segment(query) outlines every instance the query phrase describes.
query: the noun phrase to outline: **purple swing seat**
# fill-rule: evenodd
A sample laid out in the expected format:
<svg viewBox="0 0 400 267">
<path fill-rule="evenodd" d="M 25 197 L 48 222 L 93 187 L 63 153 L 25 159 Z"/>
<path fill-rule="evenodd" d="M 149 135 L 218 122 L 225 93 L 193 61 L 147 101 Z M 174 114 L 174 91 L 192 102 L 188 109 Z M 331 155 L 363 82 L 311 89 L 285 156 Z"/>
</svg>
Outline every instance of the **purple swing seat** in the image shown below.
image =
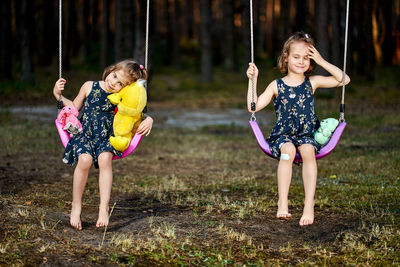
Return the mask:
<svg viewBox="0 0 400 267">
<path fill-rule="evenodd" d="M 125 157 L 131 154 L 137 147 L 141 141 L 143 136 L 136 133 L 135 133 L 129 145 L 122 153 L 121 157 L 117 156 L 113 156 L 112 160 L 120 159 Z M 61 123 L 59 123 L 56 119 L 55 121 L 56 127 L 58 131 L 61 140 L 64 147 L 66 147 L 66 146 L 71 138 L 67 131 L 65 131 L 62 127 Z"/>
<path fill-rule="evenodd" d="M 320 149 L 320 153 L 316 154 L 316 158 L 317 160 L 322 158 L 326 156 L 334 149 L 338 142 L 346 126 L 346 122 L 339 122 L 338 126 L 337 127 L 331 137 L 328 143 Z M 271 152 L 270 149 L 269 145 L 265 139 L 261 130 L 257 122 L 255 121 L 249 121 L 250 125 L 258 143 L 262 151 L 271 157 L 273 157 Z M 295 157 L 294 162 L 301 163 L 302 161 L 301 156 L 297 152 Z"/>
</svg>

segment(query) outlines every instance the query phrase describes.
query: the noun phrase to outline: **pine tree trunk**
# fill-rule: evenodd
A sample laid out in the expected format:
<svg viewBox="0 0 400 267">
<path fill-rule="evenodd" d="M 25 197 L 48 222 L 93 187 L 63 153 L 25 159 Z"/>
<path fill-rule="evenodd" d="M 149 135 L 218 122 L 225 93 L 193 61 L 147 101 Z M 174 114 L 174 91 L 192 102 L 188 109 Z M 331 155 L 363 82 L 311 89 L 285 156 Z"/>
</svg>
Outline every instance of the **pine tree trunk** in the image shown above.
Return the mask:
<svg viewBox="0 0 400 267">
<path fill-rule="evenodd" d="M 124 4 L 125 0 L 117 0 L 119 1 L 115 1 L 115 15 L 114 13 L 115 21 L 115 37 L 114 41 L 115 55 L 115 61 L 123 60 L 124 56 L 124 32 L 125 32 L 123 20 L 125 19 L 124 16 Z"/>
<path fill-rule="evenodd" d="M 182 63 L 180 45 L 180 29 L 178 19 L 180 16 L 180 5 L 178 0 L 174 0 L 173 3 L 174 4 L 173 9 L 173 13 L 171 19 L 172 32 L 173 48 L 173 61 L 176 68 L 181 69 L 182 67 Z"/>
<path fill-rule="evenodd" d="M 392 59 L 395 52 L 396 47 L 395 46 L 395 41 L 392 34 L 393 28 L 392 22 L 393 20 L 395 10 L 393 7 L 393 0 L 385 0 L 387 1 L 382 1 L 381 6 L 382 4 L 381 9 L 383 14 L 384 26 L 384 39 L 382 44 L 383 58 L 383 64 L 387 66 L 391 66 L 394 64 L 393 63 Z M 400 33 L 398 30 L 397 32 L 398 36 Z"/>
<path fill-rule="evenodd" d="M 54 1 L 50 0 L 41 0 L 38 7 L 36 23 L 37 27 L 36 36 L 37 46 L 38 46 L 36 50 L 37 52 L 38 65 L 45 66 L 49 66 L 52 62 L 53 56 L 55 55 L 57 50 L 53 42 L 49 42 L 49 40 L 57 40 L 58 26 L 57 24 L 53 23 L 57 19 L 58 22 L 58 12 L 56 15 L 53 11 L 58 8 L 58 5 L 53 5 Z"/>
<path fill-rule="evenodd" d="M 34 69 L 33 60 L 32 50 L 33 46 L 31 33 L 33 32 L 33 14 L 32 10 L 34 9 L 33 1 L 29 0 L 22 0 L 21 11 L 21 17 L 22 21 L 21 22 L 20 34 L 21 46 L 21 68 L 22 66 L 21 81 L 24 82 L 29 82 L 34 83 L 35 81 Z"/>
<path fill-rule="evenodd" d="M 224 56 L 224 65 L 226 70 L 233 71 L 234 69 L 235 62 L 234 43 L 234 20 L 233 5 L 231 0 L 223 0 L 223 38 L 220 38 L 222 51 Z"/>
<path fill-rule="evenodd" d="M 332 31 L 331 52 L 331 63 L 341 68 L 343 68 L 339 65 L 342 64 L 342 57 L 340 52 L 341 50 L 341 44 L 343 44 L 342 40 L 344 40 L 344 27 L 342 32 L 339 28 L 340 24 L 344 25 L 346 21 L 340 21 L 341 16 L 340 18 L 338 11 L 339 7 L 339 3 L 338 0 L 329 0 L 330 8 L 330 23 Z M 345 14 L 344 14 L 343 18 L 345 19 Z M 345 13 L 345 9 L 344 12 Z"/>
<path fill-rule="evenodd" d="M 323 58 L 329 61 L 330 57 L 329 48 L 329 44 L 330 42 L 328 33 L 328 8 L 329 6 L 327 1 L 316 1 L 315 15 L 316 35 L 315 37 L 316 41 L 316 47 Z M 316 71 L 320 74 L 327 75 L 327 72 L 318 67 Z"/>
<path fill-rule="evenodd" d="M 110 30 L 109 26 L 110 14 L 110 0 L 102 0 L 102 6 L 101 15 L 102 19 L 101 26 L 101 47 L 100 64 L 103 70 L 106 66 L 108 66 L 110 62 L 109 63 L 110 42 Z"/>
<path fill-rule="evenodd" d="M 145 41 L 146 19 L 146 11 L 147 13 L 146 1 L 138 1 L 137 12 L 136 11 L 135 24 L 135 39 L 134 58 L 139 62 L 144 65 L 145 63 Z M 151 5 L 151 0 L 150 3 Z"/>
<path fill-rule="evenodd" d="M 242 7 L 243 5 L 242 14 L 242 26 L 243 46 L 244 51 L 243 53 L 242 66 L 247 67 L 247 63 L 251 61 L 251 40 L 250 19 L 250 8 L 249 1 L 245 0 L 242 0 Z M 253 33 L 256 34 L 256 33 L 253 27 Z M 253 16 L 253 21 L 254 19 L 254 14 Z M 254 9 L 253 7 L 253 11 L 254 13 Z M 255 58 L 255 53 L 254 56 Z"/>
<path fill-rule="evenodd" d="M 0 26 L 1 26 L 0 31 L 0 80 L 7 80 L 12 78 L 12 66 L 13 68 L 12 59 L 12 55 L 13 53 L 12 48 L 11 17 L 11 0 L 2 0 L 0 4 L 0 12 L 1 16 L 0 21 L 1 21 Z"/>
<path fill-rule="evenodd" d="M 296 0 L 296 16 L 294 28 L 293 30 L 296 31 L 306 31 L 306 27 L 307 9 L 307 1 L 301 0 Z M 322 0 L 325 1 L 327 0 Z"/>
<path fill-rule="evenodd" d="M 200 34 L 201 32 L 200 40 L 201 38 L 201 76 L 200 80 L 203 82 L 211 82 L 213 78 L 212 58 L 211 43 L 211 34 L 210 30 L 211 26 L 211 0 L 199 0 L 200 8 L 201 26 L 200 24 L 201 29 Z"/>
</svg>

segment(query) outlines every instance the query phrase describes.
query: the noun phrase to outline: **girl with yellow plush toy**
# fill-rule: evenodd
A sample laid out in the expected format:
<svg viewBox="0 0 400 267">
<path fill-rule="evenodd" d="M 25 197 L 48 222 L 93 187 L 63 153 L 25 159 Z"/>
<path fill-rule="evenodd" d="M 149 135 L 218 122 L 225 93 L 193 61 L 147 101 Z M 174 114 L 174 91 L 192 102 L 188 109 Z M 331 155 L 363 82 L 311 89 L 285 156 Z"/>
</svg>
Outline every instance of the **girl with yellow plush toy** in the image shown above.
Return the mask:
<svg viewBox="0 0 400 267">
<path fill-rule="evenodd" d="M 72 106 L 79 110 L 83 109 L 81 119 L 82 131 L 71 138 L 66 147 L 63 157 L 63 162 L 72 165 L 77 164 L 74 172 L 73 183 L 73 196 L 70 223 L 72 227 L 81 230 L 82 226 L 81 218 L 82 198 L 92 163 L 99 168 L 99 181 L 100 201 L 98 219 L 95 227 L 104 227 L 108 225 L 109 221 L 108 215 L 113 176 L 112 171 L 112 159 L 114 155 L 122 156 L 120 151 L 125 145 L 126 139 L 132 138 L 132 131 L 137 128 L 137 133 L 146 136 L 151 132 L 153 121 L 152 117 L 142 118 L 142 111 L 146 104 L 146 92 L 143 84 L 147 78 L 147 72 L 145 68 L 132 60 L 124 60 L 106 68 L 102 75 L 103 81 L 88 81 L 83 84 L 78 94 L 73 101 L 61 96 L 66 80 L 62 78 L 56 82 L 53 91 L 55 98 L 62 101 L 64 106 Z M 117 124 L 113 126 L 115 105 L 118 105 L 118 111 L 115 117 Z M 116 149 L 109 143 L 114 133 Z M 126 115 L 133 116 L 129 119 Z"/>
</svg>

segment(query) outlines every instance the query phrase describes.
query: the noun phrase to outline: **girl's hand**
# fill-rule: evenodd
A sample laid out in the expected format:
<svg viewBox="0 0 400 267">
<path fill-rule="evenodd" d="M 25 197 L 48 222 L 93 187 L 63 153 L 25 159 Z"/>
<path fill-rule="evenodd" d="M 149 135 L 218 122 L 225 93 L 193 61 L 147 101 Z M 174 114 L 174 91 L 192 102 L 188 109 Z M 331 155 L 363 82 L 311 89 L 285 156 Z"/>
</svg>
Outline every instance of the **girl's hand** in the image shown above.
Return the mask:
<svg viewBox="0 0 400 267">
<path fill-rule="evenodd" d="M 56 99 L 59 100 L 60 96 L 61 96 L 62 92 L 64 89 L 65 83 L 66 85 L 66 80 L 62 78 L 58 79 L 60 80 L 57 80 L 53 89 L 53 93 Z"/>
<path fill-rule="evenodd" d="M 137 130 L 137 133 L 141 135 L 148 136 L 150 134 L 152 127 L 153 123 L 153 119 L 149 116 L 141 122 Z"/>
<path fill-rule="evenodd" d="M 313 59 L 316 64 L 321 65 L 321 64 L 324 60 L 323 58 L 318 51 L 314 46 L 310 45 L 309 48 L 309 52 L 308 54 L 310 59 Z"/>
<path fill-rule="evenodd" d="M 248 79 L 252 79 L 253 77 L 257 78 L 258 76 L 258 69 L 254 63 L 249 63 L 249 66 L 246 73 L 248 78 Z"/>
</svg>

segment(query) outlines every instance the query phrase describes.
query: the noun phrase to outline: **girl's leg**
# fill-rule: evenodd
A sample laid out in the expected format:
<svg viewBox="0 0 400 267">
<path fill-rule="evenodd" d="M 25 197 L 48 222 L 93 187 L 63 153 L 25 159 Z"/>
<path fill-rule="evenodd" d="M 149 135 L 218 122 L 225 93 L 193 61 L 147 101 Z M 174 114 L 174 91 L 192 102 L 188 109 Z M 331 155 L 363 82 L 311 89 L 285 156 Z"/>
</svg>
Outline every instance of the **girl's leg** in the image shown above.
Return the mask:
<svg viewBox="0 0 400 267">
<path fill-rule="evenodd" d="M 99 165 L 99 182 L 100 200 L 98 220 L 97 219 L 96 227 L 104 227 L 108 225 L 109 221 L 108 213 L 109 211 L 109 204 L 111 193 L 113 176 L 112 171 L 112 160 L 113 154 L 110 152 L 104 152 L 99 155 L 98 161 Z"/>
<path fill-rule="evenodd" d="M 73 196 L 72 207 L 70 217 L 70 222 L 71 226 L 81 231 L 82 227 L 81 218 L 80 218 L 82 206 L 82 198 L 83 194 L 87 181 L 88 175 L 92 162 L 92 157 L 88 154 L 81 154 L 78 159 L 78 162 L 74 172 L 73 183 Z"/>
<path fill-rule="evenodd" d="M 317 175 L 317 165 L 315 155 L 315 148 L 310 144 L 305 144 L 298 147 L 299 151 L 301 155 L 303 161 L 303 165 L 302 172 L 305 194 L 305 198 L 304 205 L 303 214 L 299 222 L 301 226 L 309 225 L 313 224 L 314 218 L 314 199 L 316 187 Z"/>
<path fill-rule="evenodd" d="M 292 173 L 292 169 L 293 161 L 295 156 L 296 150 L 295 146 L 289 142 L 282 145 L 281 150 L 281 157 L 279 161 L 277 173 L 278 179 L 278 188 L 279 198 L 278 205 L 277 218 L 282 219 L 289 219 L 291 216 L 288 209 L 288 198 L 289 188 L 291 183 Z"/>
</svg>

